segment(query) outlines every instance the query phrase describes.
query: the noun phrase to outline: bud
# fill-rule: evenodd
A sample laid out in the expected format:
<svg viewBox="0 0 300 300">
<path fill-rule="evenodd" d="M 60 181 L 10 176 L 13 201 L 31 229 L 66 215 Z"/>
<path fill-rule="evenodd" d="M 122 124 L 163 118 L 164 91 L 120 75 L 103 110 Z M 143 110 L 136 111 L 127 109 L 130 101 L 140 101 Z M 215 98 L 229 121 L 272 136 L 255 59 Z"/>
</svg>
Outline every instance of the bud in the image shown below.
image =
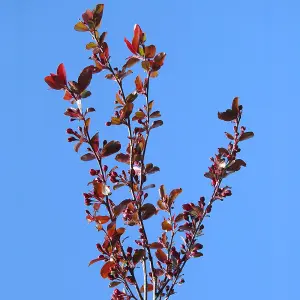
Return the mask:
<svg viewBox="0 0 300 300">
<path fill-rule="evenodd" d="M 185 204 L 183 204 L 182 207 L 185 211 L 191 211 L 192 209 L 192 205 L 189 203 Z"/>
<path fill-rule="evenodd" d="M 68 134 L 73 134 L 74 133 L 73 129 L 69 128 L 66 130 L 67 135 Z"/>
<path fill-rule="evenodd" d="M 94 169 L 90 169 L 90 175 L 93 176 L 97 175 L 98 172 Z"/>
<path fill-rule="evenodd" d="M 107 172 L 108 168 L 108 166 L 106 165 L 103 166 L 103 171 L 106 172 Z"/>
<path fill-rule="evenodd" d="M 111 126 L 113 124 L 110 122 L 106 122 L 105 125 L 107 126 Z"/>
<path fill-rule="evenodd" d="M 78 140 L 74 137 L 68 137 L 67 141 L 70 142 L 71 142 Z"/>
<path fill-rule="evenodd" d="M 92 202 L 92 200 L 90 199 L 85 199 L 85 201 L 84 201 L 86 206 L 90 206 Z"/>
</svg>

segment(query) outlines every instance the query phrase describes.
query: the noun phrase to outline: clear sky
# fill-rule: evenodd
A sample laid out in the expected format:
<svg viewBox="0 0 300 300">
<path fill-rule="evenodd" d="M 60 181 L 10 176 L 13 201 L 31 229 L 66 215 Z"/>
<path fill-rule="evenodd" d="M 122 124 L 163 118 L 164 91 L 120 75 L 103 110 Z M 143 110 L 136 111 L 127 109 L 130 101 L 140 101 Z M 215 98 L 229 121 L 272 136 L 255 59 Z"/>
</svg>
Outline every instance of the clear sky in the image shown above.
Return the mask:
<svg viewBox="0 0 300 300">
<path fill-rule="evenodd" d="M 177 289 L 178 293 L 173 299 L 237 300 L 268 299 L 299 299 L 299 254 L 300 250 L 299 221 L 300 206 L 298 165 L 299 135 L 299 110 L 300 31 L 299 26 L 300 4 L 298 0 L 156 1 L 147 2 L 106 0 L 102 29 L 107 31 L 113 66 L 120 66 L 130 54 L 123 41 L 124 36 L 131 38 L 134 23 L 138 23 L 147 34 L 148 40 L 168 54 L 159 78 L 151 85 L 151 95 L 161 110 L 165 125 L 156 131 L 150 141 L 149 160 L 160 166 L 161 172 L 153 177 L 154 182 L 165 184 L 168 190 L 181 186 L 184 192 L 176 204 L 198 200 L 200 195 L 210 196 L 211 187 L 203 175 L 209 164 L 209 157 L 227 142 L 223 132 L 229 130 L 229 126 L 217 119 L 217 111 L 228 108 L 233 97 L 239 96 L 244 108 L 244 124 L 257 135 L 254 139 L 243 142 L 241 156 L 248 164 L 247 168 L 228 178 L 228 184 L 233 187 L 233 196 L 216 205 L 211 218 L 206 220 L 205 236 L 200 240 L 204 245 L 204 257 L 193 261 L 186 269 L 186 283 Z M 75 32 L 73 26 L 85 9 L 94 7 L 97 2 L 60 0 L 44 1 L 31 0 L 21 1 L 1 1 L 2 20 L 1 73 L 2 98 L 1 197 L 0 298 L 8 300 L 25 299 L 35 300 L 72 299 L 109 299 L 111 292 L 99 274 L 100 264 L 87 267 L 88 262 L 98 254 L 95 247 L 100 235 L 86 223 L 82 193 L 87 190 L 86 184 L 90 179 L 88 172 L 93 163 L 83 163 L 67 141 L 65 131 L 70 125 L 63 113 L 67 106 L 60 92 L 50 91 L 44 82 L 45 75 L 55 71 L 58 64 L 64 61 L 69 79 L 76 79 L 79 73 L 89 62 L 85 45 L 89 40 L 88 34 Z M 112 113 L 115 85 L 100 74 L 94 77 L 91 87 L 94 95 L 86 101 L 97 109 L 92 128 L 100 130 L 100 138 L 119 138 L 120 128 L 106 128 L 104 124 Z M 157 201 L 157 194 L 154 190 L 150 200 Z M 149 229 L 152 220 L 146 223 Z"/>
</svg>

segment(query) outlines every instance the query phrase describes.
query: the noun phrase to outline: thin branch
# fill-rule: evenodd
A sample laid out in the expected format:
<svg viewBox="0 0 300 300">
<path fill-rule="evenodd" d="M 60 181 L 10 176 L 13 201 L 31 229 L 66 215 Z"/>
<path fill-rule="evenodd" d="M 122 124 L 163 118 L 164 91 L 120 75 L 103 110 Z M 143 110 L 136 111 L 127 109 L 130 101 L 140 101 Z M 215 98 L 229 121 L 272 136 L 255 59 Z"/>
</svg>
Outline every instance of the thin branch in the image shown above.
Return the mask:
<svg viewBox="0 0 300 300">
<path fill-rule="evenodd" d="M 146 258 L 143 258 L 143 262 L 142 263 L 143 267 L 144 281 L 144 300 L 147 300 L 148 298 L 148 290 L 147 285 L 148 287 L 147 280 L 147 269 Z"/>
</svg>

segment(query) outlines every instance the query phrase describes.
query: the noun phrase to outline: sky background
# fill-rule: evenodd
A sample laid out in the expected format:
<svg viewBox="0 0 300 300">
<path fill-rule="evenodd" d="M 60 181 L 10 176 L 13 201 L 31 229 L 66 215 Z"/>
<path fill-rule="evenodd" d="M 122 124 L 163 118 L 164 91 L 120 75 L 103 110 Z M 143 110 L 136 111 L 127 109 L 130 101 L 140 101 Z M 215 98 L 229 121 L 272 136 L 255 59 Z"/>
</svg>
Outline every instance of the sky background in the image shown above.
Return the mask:
<svg viewBox="0 0 300 300">
<path fill-rule="evenodd" d="M 217 112 L 229 107 L 234 96 L 239 96 L 244 108 L 243 124 L 250 130 L 255 132 L 255 138 L 242 143 L 241 157 L 247 162 L 247 167 L 228 178 L 227 183 L 233 187 L 233 196 L 215 205 L 211 218 L 206 220 L 205 234 L 202 238 L 204 256 L 187 265 L 185 276 L 186 283 L 177 289 L 178 293 L 173 299 L 237 300 L 268 299 L 299 299 L 300 239 L 299 230 L 299 212 L 300 208 L 298 164 L 299 154 L 299 55 L 300 51 L 299 26 L 300 4 L 298 0 L 206 1 L 143 1 L 102 1 L 105 5 L 102 30 L 107 31 L 113 66 L 121 66 L 130 54 L 123 41 L 124 36 L 131 38 L 134 23 L 138 23 L 147 34 L 148 42 L 156 45 L 158 50 L 168 53 L 159 77 L 151 82 L 151 97 L 163 114 L 164 126 L 155 130 L 150 140 L 148 160 L 161 167 L 161 172 L 152 176 L 156 184 L 164 183 L 167 189 L 182 187 L 184 192 L 177 200 L 177 205 L 198 200 L 201 195 L 209 196 L 211 192 L 209 181 L 203 176 L 217 148 L 228 145 L 223 132 L 230 130 L 230 125 L 217 119 Z M 24 299 L 37 300 L 64 299 L 81 300 L 89 298 L 110 299 L 111 290 L 99 274 L 101 263 L 87 267 L 89 261 L 98 255 L 95 245 L 100 239 L 99 233 L 86 223 L 82 193 L 87 191 L 87 183 L 90 179 L 89 170 L 95 164 L 81 162 L 66 139 L 65 129 L 71 125 L 63 113 L 69 104 L 62 100 L 62 92 L 49 90 L 43 78 L 56 70 L 58 63 L 64 62 L 69 79 L 76 79 L 81 70 L 90 63 L 85 45 L 90 39 L 89 34 L 75 32 L 72 28 L 86 8 L 94 8 L 96 1 L 57 1 L 1 1 L 2 23 L 1 71 L 2 100 L 1 196 L 0 298 L 9 300 Z M 125 135 L 120 128 L 108 128 L 103 125 L 111 117 L 116 84 L 104 79 L 102 72 L 92 80 L 91 89 L 93 94 L 84 105 L 93 106 L 98 110 L 93 116 L 92 130 L 99 130 L 101 139 L 118 139 Z M 157 217 L 145 222 L 150 232 L 153 223 L 158 224 L 162 221 Z M 158 192 L 154 189 L 149 199 L 156 202 Z M 131 87 L 132 77 L 128 79 L 127 93 Z"/>
</svg>

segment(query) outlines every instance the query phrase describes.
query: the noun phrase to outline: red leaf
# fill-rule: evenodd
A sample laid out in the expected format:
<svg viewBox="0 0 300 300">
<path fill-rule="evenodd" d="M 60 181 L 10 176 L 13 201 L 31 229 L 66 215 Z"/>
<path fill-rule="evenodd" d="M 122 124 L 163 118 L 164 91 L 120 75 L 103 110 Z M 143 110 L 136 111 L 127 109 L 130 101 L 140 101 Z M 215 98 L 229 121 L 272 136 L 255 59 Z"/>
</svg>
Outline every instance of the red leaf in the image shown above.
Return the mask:
<svg viewBox="0 0 300 300">
<path fill-rule="evenodd" d="M 46 76 L 44 79 L 46 83 L 50 86 L 50 88 L 58 90 L 62 89 L 61 86 L 57 85 L 57 84 L 53 78 L 53 76 L 49 75 L 51 76 Z"/>
<path fill-rule="evenodd" d="M 162 229 L 167 231 L 171 231 L 172 229 L 172 225 L 168 222 L 170 221 L 164 220 L 162 223 Z"/>
<path fill-rule="evenodd" d="M 92 11 L 88 9 L 87 11 L 86 9 L 86 12 L 82 14 L 82 18 L 85 23 L 86 23 L 93 18 L 93 13 Z"/>
<path fill-rule="evenodd" d="M 136 64 L 139 60 L 138 58 L 134 57 L 130 57 L 127 61 L 123 67 L 125 68 L 129 68 Z"/>
<path fill-rule="evenodd" d="M 103 198 L 103 196 L 106 196 L 111 194 L 110 190 L 107 185 L 103 182 L 99 182 L 95 180 L 93 181 L 94 191 L 94 195 L 99 198 Z"/>
<path fill-rule="evenodd" d="M 137 24 L 135 24 L 134 27 L 134 36 L 132 42 L 132 47 L 136 53 L 138 50 L 139 46 L 142 36 L 142 31 L 139 25 Z"/>
<path fill-rule="evenodd" d="M 149 247 L 151 249 L 163 249 L 164 248 L 162 244 L 158 242 L 154 242 L 150 244 Z"/>
<path fill-rule="evenodd" d="M 148 283 L 147 286 L 147 292 L 149 292 L 153 291 L 153 285 Z M 140 287 L 140 292 L 143 293 L 144 293 L 144 285 L 142 285 L 141 289 Z"/>
<path fill-rule="evenodd" d="M 165 263 L 167 262 L 167 255 L 162 251 L 164 250 L 158 249 L 155 253 L 157 258 L 160 262 Z"/>
<path fill-rule="evenodd" d="M 71 93 L 67 90 L 65 90 L 65 93 L 63 99 L 66 100 L 71 100 L 73 97 Z"/>
<path fill-rule="evenodd" d="M 107 233 L 109 237 L 111 237 L 115 234 L 116 230 L 116 223 L 117 222 L 113 221 L 109 224 L 108 223 L 107 229 Z"/>
<path fill-rule="evenodd" d="M 145 49 L 145 57 L 148 58 L 153 58 L 155 55 L 156 51 L 156 47 L 153 45 L 148 45 L 150 46 L 146 46 Z"/>
<path fill-rule="evenodd" d="M 108 216 L 95 216 L 94 219 L 94 221 L 99 222 L 97 223 L 103 224 L 107 223 L 110 219 L 110 217 Z"/>
<path fill-rule="evenodd" d="M 140 76 L 138 75 L 135 80 L 136 90 L 138 93 L 143 93 L 144 91 L 143 84 Z"/>
<path fill-rule="evenodd" d="M 88 266 L 92 266 L 91 265 L 104 259 L 104 257 L 99 257 L 101 258 L 98 258 L 91 260 Z"/>
<path fill-rule="evenodd" d="M 57 74 L 60 81 L 64 83 L 64 85 L 67 85 L 66 72 L 65 68 L 63 63 L 62 63 L 58 66 L 57 70 Z"/>
<path fill-rule="evenodd" d="M 109 273 L 110 273 L 111 269 L 115 264 L 114 262 L 110 261 L 109 261 L 105 263 L 102 268 L 100 272 L 100 273 L 102 277 L 103 278 L 107 278 Z"/>
<path fill-rule="evenodd" d="M 133 54 L 137 54 L 137 53 L 134 49 L 131 43 L 125 38 L 124 39 L 124 40 L 128 48 Z"/>
</svg>

